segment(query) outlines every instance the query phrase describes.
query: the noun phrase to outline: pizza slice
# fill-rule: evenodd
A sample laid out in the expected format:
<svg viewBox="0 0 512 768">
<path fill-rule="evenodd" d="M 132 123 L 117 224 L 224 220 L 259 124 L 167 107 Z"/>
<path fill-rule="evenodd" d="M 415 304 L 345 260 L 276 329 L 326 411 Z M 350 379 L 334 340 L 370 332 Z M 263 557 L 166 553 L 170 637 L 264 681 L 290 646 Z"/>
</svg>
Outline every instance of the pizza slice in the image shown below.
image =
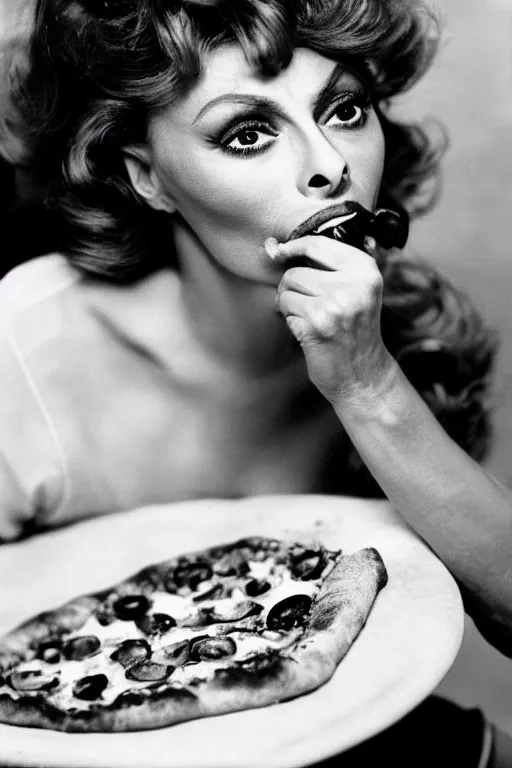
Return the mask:
<svg viewBox="0 0 512 768">
<path fill-rule="evenodd" d="M 78 732 L 143 730 L 168 726 L 188 720 L 274 704 L 307 693 L 327 682 L 363 627 L 379 591 L 387 582 L 386 568 L 377 550 L 368 547 L 348 556 L 317 546 L 260 537 L 253 537 L 190 553 L 147 567 L 111 588 L 71 600 L 57 609 L 39 614 L 0 639 L 0 721 L 16 725 Z"/>
</svg>

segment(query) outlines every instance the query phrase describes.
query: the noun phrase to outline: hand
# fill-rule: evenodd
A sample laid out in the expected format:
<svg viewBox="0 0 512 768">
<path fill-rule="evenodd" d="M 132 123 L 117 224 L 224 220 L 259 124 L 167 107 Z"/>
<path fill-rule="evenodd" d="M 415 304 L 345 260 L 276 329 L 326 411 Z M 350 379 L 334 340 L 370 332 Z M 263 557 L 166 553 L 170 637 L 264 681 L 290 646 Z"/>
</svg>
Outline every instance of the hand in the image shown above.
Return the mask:
<svg viewBox="0 0 512 768">
<path fill-rule="evenodd" d="M 306 236 L 283 244 L 270 238 L 266 243 L 267 252 L 275 263 L 284 265 L 292 258 L 305 257 L 314 267 L 304 266 L 292 267 L 285 272 L 279 285 L 276 300 L 277 308 L 283 315 L 291 332 L 303 348 L 310 378 L 322 394 L 335 406 L 343 406 L 354 402 L 360 404 L 368 397 L 378 396 L 398 367 L 385 347 L 381 337 L 380 322 L 382 303 L 382 277 L 374 260 L 369 254 L 353 247 L 321 236 Z"/>
</svg>

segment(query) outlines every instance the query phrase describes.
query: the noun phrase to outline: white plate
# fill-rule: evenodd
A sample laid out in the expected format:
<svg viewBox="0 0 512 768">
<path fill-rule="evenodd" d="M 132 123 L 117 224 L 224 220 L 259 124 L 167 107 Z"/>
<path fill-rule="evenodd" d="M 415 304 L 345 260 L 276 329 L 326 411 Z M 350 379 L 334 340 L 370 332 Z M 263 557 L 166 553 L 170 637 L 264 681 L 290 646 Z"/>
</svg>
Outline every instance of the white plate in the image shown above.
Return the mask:
<svg viewBox="0 0 512 768">
<path fill-rule="evenodd" d="M 351 552 L 370 545 L 379 549 L 389 572 L 389 582 L 376 601 L 365 628 L 329 682 L 311 694 L 278 705 L 189 722 L 160 730 L 115 734 L 72 734 L 0 725 L 0 765 L 48 768 L 299 768 L 349 749 L 394 723 L 423 700 L 436 687 L 451 666 L 463 639 L 463 608 L 456 584 L 443 565 L 385 502 L 314 496 L 266 496 L 237 501 L 198 501 L 146 508 L 91 520 L 0 548 L 0 630 L 2 634 L 31 615 L 85 592 L 105 587 L 146 565 L 183 552 L 253 534 L 294 537 L 302 541 L 316 538 L 328 547 Z"/>
</svg>

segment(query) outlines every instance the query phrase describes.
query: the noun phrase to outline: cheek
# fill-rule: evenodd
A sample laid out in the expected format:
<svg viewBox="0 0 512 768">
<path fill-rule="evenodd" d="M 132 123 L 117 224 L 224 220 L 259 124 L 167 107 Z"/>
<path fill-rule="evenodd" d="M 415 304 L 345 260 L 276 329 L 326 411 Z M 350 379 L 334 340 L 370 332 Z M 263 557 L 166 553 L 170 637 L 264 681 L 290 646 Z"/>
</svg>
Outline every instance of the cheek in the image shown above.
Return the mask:
<svg viewBox="0 0 512 768">
<path fill-rule="evenodd" d="M 166 168 L 164 182 L 179 213 L 200 239 L 215 251 L 219 248 L 223 250 L 227 247 L 251 247 L 262 243 L 272 227 L 276 215 L 276 205 L 269 191 L 274 185 L 269 185 L 266 175 L 252 171 L 250 162 L 242 160 L 229 162 L 223 157 L 216 154 L 214 158 L 199 158 L 192 162 L 181 161 Z"/>
<path fill-rule="evenodd" d="M 379 189 L 382 178 L 384 166 L 385 150 L 384 135 L 378 123 L 367 137 L 365 143 L 360 155 L 360 170 L 362 185 L 368 193 L 373 195 L 377 194 Z"/>
<path fill-rule="evenodd" d="M 235 232 L 239 233 L 242 225 L 245 232 L 252 231 L 257 232 L 270 211 L 270 198 L 267 185 L 258 184 L 256 179 L 251 179 L 249 165 L 241 161 L 227 173 L 225 159 L 216 153 L 214 157 L 193 159 L 189 162 L 182 158 L 172 164 L 159 162 L 159 176 L 166 190 L 181 215 L 198 234 L 218 228 L 222 233 Z"/>
</svg>

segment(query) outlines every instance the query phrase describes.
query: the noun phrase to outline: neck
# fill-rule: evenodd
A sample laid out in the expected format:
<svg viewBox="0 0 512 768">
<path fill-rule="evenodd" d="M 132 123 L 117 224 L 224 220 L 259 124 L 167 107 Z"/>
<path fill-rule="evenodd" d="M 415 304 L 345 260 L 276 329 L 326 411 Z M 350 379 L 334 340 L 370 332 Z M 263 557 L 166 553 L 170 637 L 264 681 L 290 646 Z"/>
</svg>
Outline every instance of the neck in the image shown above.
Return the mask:
<svg viewBox="0 0 512 768">
<path fill-rule="evenodd" d="M 236 276 L 205 255 L 204 249 L 187 230 L 179 228 L 176 233 L 176 248 L 180 256 L 183 308 L 187 325 L 206 356 L 213 357 L 226 367 L 252 376 L 270 374 L 293 370 L 295 379 L 308 379 L 302 351 L 290 332 L 283 317 L 275 308 L 276 286 L 260 283 Z"/>
</svg>

